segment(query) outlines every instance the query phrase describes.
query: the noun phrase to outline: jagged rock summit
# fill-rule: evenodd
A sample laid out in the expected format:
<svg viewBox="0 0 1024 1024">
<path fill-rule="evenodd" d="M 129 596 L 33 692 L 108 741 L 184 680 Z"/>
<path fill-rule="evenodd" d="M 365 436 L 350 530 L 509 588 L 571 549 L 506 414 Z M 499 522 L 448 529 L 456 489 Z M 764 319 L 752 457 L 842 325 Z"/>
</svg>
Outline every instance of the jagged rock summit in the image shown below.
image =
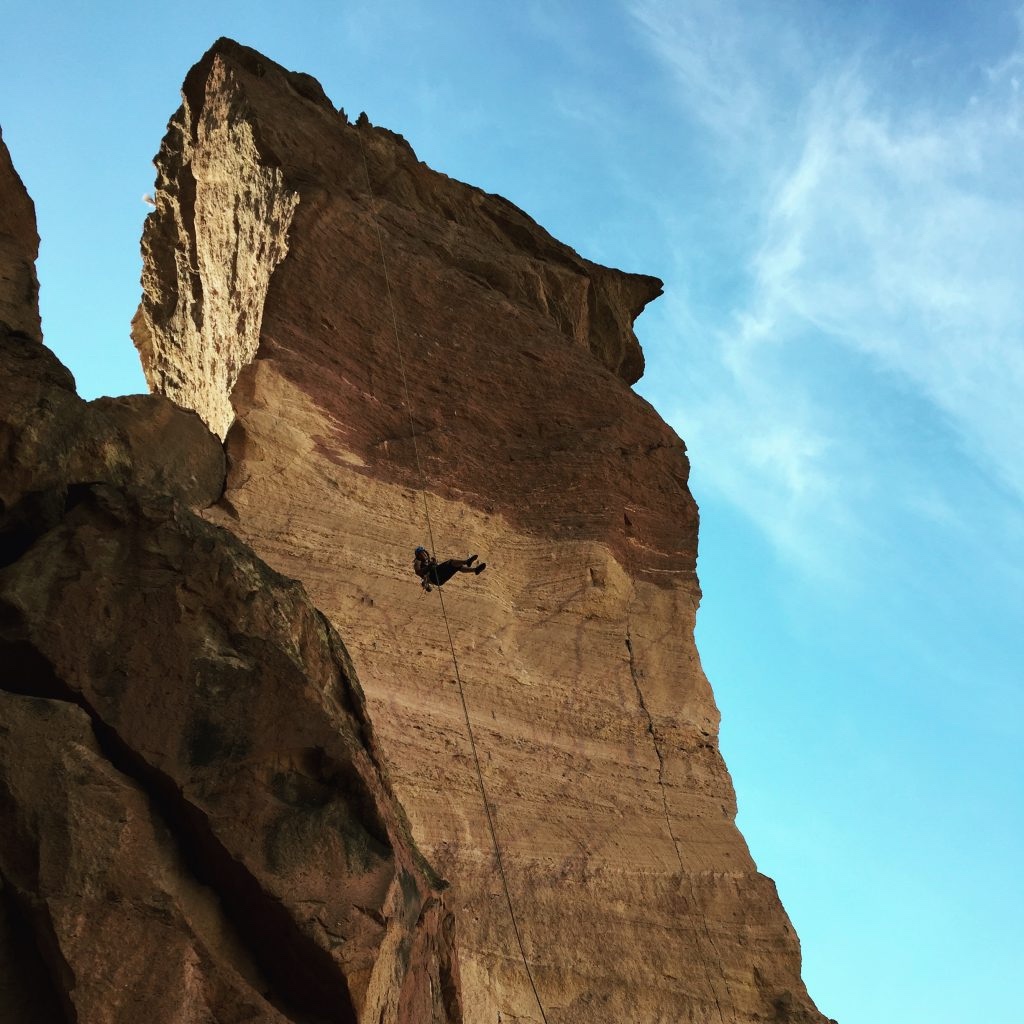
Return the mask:
<svg viewBox="0 0 1024 1024">
<path fill-rule="evenodd" d="M 337 112 L 317 83 L 229 40 L 219 40 L 190 72 L 157 159 L 156 207 L 144 230 L 144 294 L 133 332 L 152 389 L 195 411 L 227 444 L 226 492 L 202 516 L 235 532 L 275 569 L 301 581 L 348 645 L 383 754 L 418 845 L 452 887 L 447 895 L 458 935 L 462 1004 L 467 1022 L 538 1021 L 541 1014 L 515 940 L 490 839 L 449 647 L 450 630 L 527 960 L 549 1021 L 824 1022 L 801 983 L 799 944 L 770 880 L 758 873 L 735 823 L 734 792 L 717 744 L 718 713 L 695 648 L 697 511 L 687 486 L 688 464 L 682 441 L 630 387 L 644 367 L 632 322 L 662 286 L 656 279 L 597 266 L 560 243 L 509 202 L 429 170 L 400 136 Z M 459 577 L 444 589 L 447 619 L 410 572 L 413 548 L 436 544 L 438 557 L 479 553 L 490 565 L 481 577 Z"/>
</svg>

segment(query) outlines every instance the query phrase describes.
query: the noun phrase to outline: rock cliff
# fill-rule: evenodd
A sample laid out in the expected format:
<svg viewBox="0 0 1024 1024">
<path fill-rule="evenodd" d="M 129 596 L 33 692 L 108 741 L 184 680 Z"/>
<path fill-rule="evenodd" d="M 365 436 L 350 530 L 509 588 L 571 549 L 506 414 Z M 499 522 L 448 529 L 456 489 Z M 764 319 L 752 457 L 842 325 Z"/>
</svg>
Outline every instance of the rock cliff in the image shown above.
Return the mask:
<svg viewBox="0 0 1024 1024">
<path fill-rule="evenodd" d="M 40 342 L 34 266 L 37 241 L 33 208 L 0 140 L 0 772 L 0 1020 L 14 1024 L 172 1024 L 363 1022 L 456 1024 L 462 1021 L 454 917 L 445 904 L 444 885 L 412 844 L 407 820 L 393 793 L 352 663 L 339 636 L 296 581 L 278 575 L 234 535 L 194 513 L 220 498 L 226 471 L 222 444 L 194 414 L 157 395 L 83 402 L 70 374 Z"/>
<path fill-rule="evenodd" d="M 688 463 L 682 441 L 630 387 L 644 367 L 632 324 L 661 282 L 595 265 L 554 239 L 514 205 L 426 168 L 400 136 L 335 110 L 316 81 L 223 39 L 191 70 L 157 158 L 156 206 L 144 234 L 144 297 L 132 330 L 151 387 L 197 413 L 227 444 L 226 492 L 202 516 L 232 530 L 277 570 L 299 580 L 348 644 L 388 769 L 420 849 L 452 886 L 447 898 L 458 926 L 462 1005 L 468 1022 L 537 1021 L 541 1015 L 511 928 L 462 713 L 449 642 L 450 631 L 526 957 L 549 1021 L 823 1022 L 801 982 L 799 945 L 770 880 L 758 873 L 735 823 L 735 795 L 717 744 L 718 713 L 695 648 L 697 510 L 687 487 Z M 185 570 L 182 551 L 200 551 L 215 528 L 101 489 L 88 492 L 46 546 L 79 551 L 81 573 L 97 573 L 83 539 L 102 522 L 137 521 L 120 557 L 146 565 L 143 580 Z M 316 795 L 345 760 L 326 723 L 346 703 L 324 682 L 309 699 L 313 745 L 296 734 L 290 764 Z M 477 553 L 490 564 L 482 576 L 459 576 L 439 594 L 424 595 L 410 569 L 414 546 L 435 544 L 439 558 Z M 217 697 L 220 714 L 209 743 L 230 758 L 236 742 L 259 752 L 269 738 L 246 702 Z M 262 656 L 211 627 L 210 664 L 191 685 L 215 687 L 219 672 L 248 673 Z M 32 640 L 89 708 L 101 697 L 52 652 L 41 625 Z M 176 733 L 146 751 L 161 780 L 186 767 Z M 295 594 L 278 578 L 237 568 L 259 605 Z M 321 679 L 340 642 L 307 612 Z M 316 850 L 321 796 L 292 834 Z M 325 749 L 330 767 L 301 765 L 298 750 Z M 295 914 L 308 942 L 317 938 L 316 909 Z M 81 608 L 81 589 L 67 582 L 58 607 Z M 191 582 L 174 584 L 178 609 L 196 602 Z M 222 821 L 216 793 L 195 812 Z M 267 844 L 267 817 L 245 817 Z M 431 953 L 430 969 L 445 973 L 444 958 Z M 220 580 L 225 571 L 211 566 L 199 575 Z M 161 633 L 174 616 L 160 609 Z"/>
<path fill-rule="evenodd" d="M 8 330 L 20 332 L 36 340 L 42 339 L 38 304 L 38 282 L 35 270 L 39 241 L 36 226 L 34 205 L 14 167 L 0 129 L 0 195 L 5 200 L 0 210 L 0 321 Z"/>
</svg>

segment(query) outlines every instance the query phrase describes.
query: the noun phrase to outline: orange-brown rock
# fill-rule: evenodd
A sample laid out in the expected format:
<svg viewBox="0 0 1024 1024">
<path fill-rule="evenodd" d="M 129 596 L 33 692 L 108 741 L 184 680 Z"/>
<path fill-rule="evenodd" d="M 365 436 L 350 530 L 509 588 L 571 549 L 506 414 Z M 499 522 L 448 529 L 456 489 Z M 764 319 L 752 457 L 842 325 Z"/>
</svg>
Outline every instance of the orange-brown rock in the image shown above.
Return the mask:
<svg viewBox="0 0 1024 1024">
<path fill-rule="evenodd" d="M 270 987 L 218 904 L 214 890 L 201 884 L 188 868 L 173 832 L 156 814 L 145 790 L 116 768 L 99 747 L 87 712 L 67 702 L 0 693 L 0 818 L 4 839 L 0 860 L 3 877 L 3 921 L 10 933 L 5 953 L 22 961 L 11 963 L 0 953 L 2 1019 L 18 1024 L 40 1021 L 216 1021 L 226 1006 L 234 1007 L 237 1019 L 282 1024 L 288 1021 L 261 996 Z"/>
<path fill-rule="evenodd" d="M 25 498 L 51 490 L 65 490 L 70 484 L 101 481 L 140 485 L 161 493 L 172 494 L 191 507 L 206 507 L 219 498 L 224 486 L 225 461 L 222 447 L 196 414 L 182 409 L 161 395 L 142 395 L 102 398 L 87 403 L 77 395 L 72 376 L 44 345 L 0 328 L 0 449 L 5 455 L 4 475 L 0 479 L 0 521 Z"/>
<path fill-rule="evenodd" d="M 316 82 L 223 39 L 191 71 L 157 159 L 159 191 L 144 235 L 144 297 L 133 330 L 151 386 L 194 409 L 228 442 L 229 474 L 225 497 L 204 515 L 235 530 L 275 567 L 301 580 L 348 642 L 386 758 L 417 841 L 453 886 L 466 1017 L 473 1022 L 540 1020 L 503 899 L 447 642 L 449 625 L 525 950 L 549 1022 L 822 1022 L 800 979 L 799 945 L 770 880 L 759 874 L 735 825 L 735 795 L 717 745 L 718 713 L 695 648 L 697 511 L 687 487 L 688 465 L 682 441 L 630 387 L 644 365 L 631 324 L 661 282 L 594 265 L 554 239 L 514 205 L 427 169 L 401 137 L 335 111 Z M 490 564 L 481 577 L 459 576 L 444 589 L 446 621 L 436 594 L 424 596 L 411 572 L 412 550 L 432 533 L 439 557 L 477 553 Z"/>
<path fill-rule="evenodd" d="M 39 774 L 18 762 L 17 751 L 32 741 L 30 733 L 12 737 L 10 767 L 4 771 L 5 834 L 21 840 L 0 855 L 0 873 L 43 944 L 73 966 L 61 989 L 84 1021 L 174 1021 L 181 996 L 173 965 L 153 982 L 152 1010 L 143 1012 L 135 991 L 105 1011 L 75 976 L 100 971 L 130 987 L 146 986 L 145 963 L 162 949 L 161 928 L 150 929 L 147 902 L 167 905 L 174 933 L 184 932 L 181 957 L 214 963 L 195 985 L 222 992 L 202 1020 L 242 1019 L 256 1007 L 264 1020 L 318 1018 L 345 1021 L 446 1021 L 459 1019 L 450 921 L 438 898 L 437 879 L 408 842 L 407 827 L 378 763 L 373 734 L 344 646 L 296 583 L 272 573 L 239 540 L 185 511 L 174 499 L 100 484 L 72 489 L 63 518 L 0 574 L 0 640 L 9 691 L 70 703 L 88 713 L 106 771 L 132 793 L 128 811 L 113 797 L 90 819 L 92 784 L 56 755 L 71 742 L 56 734 L 38 757 L 70 795 L 65 799 L 18 781 Z M 165 865 L 152 873 L 171 887 L 205 884 L 205 902 L 219 902 L 225 920 L 208 926 L 230 937 L 221 948 L 206 949 L 188 936 L 215 945 L 185 894 L 143 888 L 150 872 L 118 862 L 145 856 Z M 104 920 L 76 905 L 65 924 L 54 921 L 57 908 L 81 892 L 107 907 Z M 104 819 L 128 815 L 122 849 L 97 848 Z M 135 836 L 134 817 L 139 789 L 160 829 Z M 69 822 L 40 820 L 41 808 L 80 800 Z M 81 848 L 81 860 L 60 861 L 48 852 L 60 835 Z M 137 959 L 126 965 L 107 930 L 141 947 Z M 165 849 L 172 840 L 178 856 L 170 865 Z M 230 987 L 217 975 L 235 966 Z M 233 961 L 244 953 L 245 971 Z"/>
<path fill-rule="evenodd" d="M 39 1024 L 72 1020 L 85 1024 L 321 1024 L 456 1024 L 463 1019 L 453 923 L 440 880 L 412 845 L 407 821 L 393 794 L 348 654 L 338 636 L 298 583 L 275 573 L 235 536 L 189 511 L 217 499 L 224 483 L 222 446 L 195 415 L 156 395 L 83 403 L 75 393 L 71 376 L 31 333 L 9 324 L 31 322 L 19 302 L 11 302 L 12 320 L 0 323 L 0 1021 Z"/>
<path fill-rule="evenodd" d="M 205 507 L 220 498 L 226 473 L 223 448 L 198 417 L 159 394 L 99 399 L 87 404 L 76 394 L 73 376 L 41 342 L 35 262 L 38 248 L 34 209 L 0 136 L 0 456 L 4 460 L 0 478 L 0 548 L 17 541 L 13 535 L 47 513 L 40 505 L 64 494 L 71 484 L 101 481 L 142 486 L 158 492 L 172 494 L 191 507 Z"/>
</svg>

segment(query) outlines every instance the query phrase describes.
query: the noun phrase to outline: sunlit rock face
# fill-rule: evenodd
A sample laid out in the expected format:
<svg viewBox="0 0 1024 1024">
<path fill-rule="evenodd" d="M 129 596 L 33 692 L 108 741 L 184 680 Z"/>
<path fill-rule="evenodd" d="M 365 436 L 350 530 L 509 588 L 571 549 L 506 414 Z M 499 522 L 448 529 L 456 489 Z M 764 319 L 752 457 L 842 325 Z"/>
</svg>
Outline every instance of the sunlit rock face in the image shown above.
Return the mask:
<svg viewBox="0 0 1024 1024">
<path fill-rule="evenodd" d="M 732 784 L 717 747 L 718 713 L 695 648 L 697 511 L 688 489 L 685 445 L 630 387 L 644 368 L 632 321 L 662 289 L 657 279 L 596 266 L 557 241 L 512 204 L 428 169 L 401 137 L 335 110 L 316 82 L 223 39 L 193 68 L 157 160 L 159 189 L 144 239 L 144 295 L 135 336 L 151 386 L 190 406 L 225 440 L 230 464 L 225 495 L 203 515 L 235 530 L 273 567 L 300 580 L 345 639 L 364 686 L 369 712 L 417 842 L 448 881 L 459 934 L 463 1006 L 470 1022 L 541 1019 L 513 934 L 464 722 L 449 640 L 451 634 L 523 943 L 549 1021 L 823 1022 L 801 983 L 799 945 L 770 880 L 759 874 L 737 829 Z M 480 554 L 487 572 L 457 577 L 439 594 L 424 594 L 411 571 L 413 548 L 423 542 L 442 557 Z"/>
<path fill-rule="evenodd" d="M 336 1022 L 457 1024 L 462 1021 L 454 917 L 445 904 L 444 885 L 412 844 L 407 820 L 395 799 L 350 658 L 340 638 L 298 583 L 275 572 L 238 538 L 194 512 L 221 498 L 225 477 L 224 447 L 197 415 L 156 394 L 83 402 L 67 369 L 40 343 L 34 287 L 35 221 L 30 202 L 0 142 L 0 211 L 4 211 L 3 255 L 18 272 L 0 277 L 0 1020 L 7 1024 L 188 1024 Z"/>
</svg>

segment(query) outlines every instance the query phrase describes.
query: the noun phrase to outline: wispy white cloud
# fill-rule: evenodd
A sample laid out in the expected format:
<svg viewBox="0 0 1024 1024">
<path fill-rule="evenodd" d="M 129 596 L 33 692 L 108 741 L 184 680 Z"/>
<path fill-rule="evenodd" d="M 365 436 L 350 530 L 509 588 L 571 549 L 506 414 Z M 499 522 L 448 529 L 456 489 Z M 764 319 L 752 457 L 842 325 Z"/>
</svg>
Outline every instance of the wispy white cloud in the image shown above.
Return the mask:
<svg viewBox="0 0 1024 1024">
<path fill-rule="evenodd" d="M 743 283 L 731 293 L 731 311 L 704 319 L 704 334 L 715 341 L 682 427 L 690 442 L 707 446 L 706 480 L 748 512 L 777 543 L 806 557 L 808 538 L 830 523 L 834 535 L 867 526 L 851 510 L 875 487 L 867 468 L 885 453 L 885 427 L 870 420 L 871 402 L 863 396 L 844 395 L 841 381 L 821 379 L 820 361 L 847 367 L 853 387 L 870 378 L 888 382 L 945 429 L 963 456 L 1021 501 L 1024 494 L 1024 351 L 1024 185 L 1021 181 L 1024 51 L 1020 47 L 977 78 L 983 88 L 954 102 L 905 101 L 867 54 L 867 41 L 844 41 L 845 50 L 825 46 L 787 7 L 756 15 L 727 2 L 675 4 L 659 0 L 632 0 L 628 12 L 674 82 L 682 122 L 700 127 L 709 159 L 722 160 L 735 187 L 735 222 L 722 230 L 742 230 Z M 908 510 L 921 505 L 918 481 L 885 495 Z M 943 509 L 937 482 L 927 507 Z"/>
<path fill-rule="evenodd" d="M 642 28 L 654 50 L 672 71 L 693 115 L 715 133 L 720 141 L 741 145 L 747 143 L 768 112 L 773 87 L 760 76 L 781 71 L 789 50 L 773 64 L 760 58 L 762 40 L 752 31 L 749 15 L 737 6 L 709 0 L 694 0 L 685 4 L 674 3 L 669 0 L 638 0 L 628 5 L 631 15 Z M 783 48 L 784 41 L 777 37 L 775 43 Z"/>
<path fill-rule="evenodd" d="M 781 331 L 813 324 L 825 339 L 849 346 L 910 381 L 955 423 L 965 445 L 1024 497 L 1024 460 L 1018 441 L 1024 426 L 1024 366 L 1021 361 L 1024 315 L 1019 296 L 1024 274 L 1024 189 L 1009 197 L 989 192 L 984 169 L 991 161 L 1011 160 L 1019 165 L 1024 146 L 1000 128 L 1001 112 L 972 107 L 958 119 L 904 126 L 876 108 L 857 84 L 816 99 L 809 111 L 804 149 L 784 185 L 767 202 L 764 244 L 754 263 L 757 300 L 785 310 Z"/>
</svg>

